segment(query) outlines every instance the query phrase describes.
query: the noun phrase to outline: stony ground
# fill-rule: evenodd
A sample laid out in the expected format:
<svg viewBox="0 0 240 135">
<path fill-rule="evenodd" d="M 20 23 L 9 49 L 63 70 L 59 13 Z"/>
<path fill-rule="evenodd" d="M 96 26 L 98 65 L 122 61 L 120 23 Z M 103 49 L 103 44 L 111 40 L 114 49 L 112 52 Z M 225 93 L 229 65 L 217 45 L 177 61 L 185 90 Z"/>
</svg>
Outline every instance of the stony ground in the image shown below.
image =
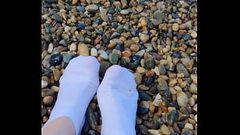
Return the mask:
<svg viewBox="0 0 240 135">
<path fill-rule="evenodd" d="M 59 79 L 68 63 L 73 58 L 79 55 L 90 55 L 96 57 L 100 63 L 99 77 L 102 78 L 107 68 L 114 64 L 117 64 L 127 68 L 134 74 L 139 96 L 136 124 L 136 135 L 197 135 L 197 0 L 42 0 L 42 103 L 42 125 L 47 121 L 56 100 L 56 96 L 59 90 Z M 86 120 L 82 133 L 84 135 L 100 135 L 101 127 L 101 115 L 96 97 L 94 97 L 89 106 L 87 114 L 93 113 L 92 117 Z"/>
</svg>

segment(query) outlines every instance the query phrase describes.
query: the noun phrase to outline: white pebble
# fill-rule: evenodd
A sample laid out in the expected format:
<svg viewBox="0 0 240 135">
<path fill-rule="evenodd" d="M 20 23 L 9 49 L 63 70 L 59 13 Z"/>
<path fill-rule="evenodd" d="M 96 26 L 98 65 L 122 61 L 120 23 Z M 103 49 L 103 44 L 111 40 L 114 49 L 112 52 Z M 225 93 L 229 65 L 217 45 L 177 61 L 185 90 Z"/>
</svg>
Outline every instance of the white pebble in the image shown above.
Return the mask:
<svg viewBox="0 0 240 135">
<path fill-rule="evenodd" d="M 187 128 L 193 130 L 193 125 L 189 123 L 186 123 L 184 127 L 185 128 Z"/>
<path fill-rule="evenodd" d="M 98 54 L 97 49 L 93 48 L 92 47 L 90 52 L 91 56 L 98 56 Z"/>
<path fill-rule="evenodd" d="M 161 99 L 162 98 L 160 94 L 158 93 L 155 98 L 153 102 L 153 105 L 159 107 L 159 103 Z"/>
<path fill-rule="evenodd" d="M 48 47 L 48 51 L 47 49 L 48 53 L 52 53 L 53 49 L 53 44 L 51 42 Z"/>
<path fill-rule="evenodd" d="M 197 113 L 194 117 L 194 119 L 197 123 Z"/>
<path fill-rule="evenodd" d="M 47 87 L 48 83 L 47 81 L 42 80 L 41 85 L 42 89 L 43 88 Z"/>
</svg>

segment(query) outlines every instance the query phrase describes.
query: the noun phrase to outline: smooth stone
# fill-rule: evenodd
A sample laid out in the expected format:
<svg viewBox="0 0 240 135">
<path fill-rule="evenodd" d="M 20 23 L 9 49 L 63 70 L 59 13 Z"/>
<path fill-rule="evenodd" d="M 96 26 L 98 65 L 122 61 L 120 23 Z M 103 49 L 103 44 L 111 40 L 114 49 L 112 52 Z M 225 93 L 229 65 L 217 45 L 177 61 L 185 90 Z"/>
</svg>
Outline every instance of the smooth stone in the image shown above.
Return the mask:
<svg viewBox="0 0 240 135">
<path fill-rule="evenodd" d="M 106 71 L 111 65 L 111 63 L 107 61 L 101 61 L 100 64 L 99 76 L 102 77 L 104 77 Z"/>
<path fill-rule="evenodd" d="M 153 105 L 157 107 L 159 107 L 159 104 L 162 98 L 162 96 L 158 93 L 155 97 L 153 101 Z"/>
<path fill-rule="evenodd" d="M 165 18 L 165 16 L 163 12 L 159 10 L 155 11 L 153 14 L 153 18 L 161 21 L 162 22 Z"/>
<path fill-rule="evenodd" d="M 119 12 L 123 15 L 125 15 L 129 14 L 129 11 L 127 10 L 122 10 Z"/>
<path fill-rule="evenodd" d="M 120 66 L 127 68 L 128 68 L 128 63 L 126 59 L 125 58 L 121 58 L 120 62 Z"/>
<path fill-rule="evenodd" d="M 179 115 L 177 110 L 172 110 L 167 116 L 167 121 L 168 125 L 171 125 L 172 126 L 174 122 L 177 122 L 178 120 Z"/>
<path fill-rule="evenodd" d="M 171 134 L 169 129 L 164 123 L 162 126 L 161 124 L 160 131 L 165 135 L 170 135 Z"/>
<path fill-rule="evenodd" d="M 197 85 L 193 83 L 191 83 L 189 88 L 189 92 L 194 93 L 192 94 L 197 94 Z"/>
<path fill-rule="evenodd" d="M 73 57 L 73 55 L 69 53 L 62 53 L 63 57 L 63 61 L 67 63 L 71 62 L 70 61 Z"/>
<path fill-rule="evenodd" d="M 78 47 L 78 53 L 77 51 L 78 55 L 86 56 L 89 56 L 89 50 L 87 45 L 85 44 L 79 44 Z"/>
<path fill-rule="evenodd" d="M 166 70 L 165 66 L 161 64 L 159 64 L 158 69 L 159 67 L 159 72 L 161 75 L 165 75 L 167 71 Z"/>
<path fill-rule="evenodd" d="M 146 101 L 140 101 L 139 104 L 140 107 L 145 108 L 149 108 L 150 106 L 148 102 Z"/>
<path fill-rule="evenodd" d="M 140 131 L 142 134 L 147 135 L 149 134 L 148 129 L 147 127 L 143 125 L 139 125 Z"/>
<path fill-rule="evenodd" d="M 120 37 L 120 33 L 116 32 L 114 32 L 110 37 L 110 39 L 113 39 L 118 37 L 119 35 Z"/>
<path fill-rule="evenodd" d="M 51 89 L 55 92 L 59 92 L 60 88 L 57 86 L 53 86 L 55 85 L 51 86 Z"/>
<path fill-rule="evenodd" d="M 53 90 L 48 88 L 45 88 L 40 91 L 42 91 L 41 95 L 43 98 L 47 96 L 53 96 L 55 94 Z"/>
<path fill-rule="evenodd" d="M 55 66 L 60 64 L 62 62 L 63 58 L 62 54 L 55 54 L 51 55 L 49 62 L 49 63 L 51 66 Z"/>
<path fill-rule="evenodd" d="M 182 35 L 182 38 L 185 40 L 191 40 L 192 38 L 192 36 L 188 33 L 186 33 Z"/>
<path fill-rule="evenodd" d="M 145 65 L 147 69 L 151 69 L 155 67 L 155 62 L 154 58 L 149 58 L 145 61 Z"/>
<path fill-rule="evenodd" d="M 184 127 L 184 128 L 188 129 L 193 130 L 193 125 L 189 123 L 186 123 Z"/>
<path fill-rule="evenodd" d="M 134 79 L 137 85 L 141 84 L 142 80 L 142 77 L 140 73 L 134 73 L 133 76 L 134 74 Z"/>
<path fill-rule="evenodd" d="M 103 51 L 99 56 L 105 60 L 108 60 L 109 58 L 107 52 Z"/>
<path fill-rule="evenodd" d="M 97 57 L 98 55 L 97 49 L 95 48 L 91 48 L 90 52 L 91 56 Z"/>
<path fill-rule="evenodd" d="M 55 21 L 59 23 L 63 23 L 63 20 L 58 13 L 54 12 L 53 13 L 53 17 Z"/>
<path fill-rule="evenodd" d="M 158 83 L 153 83 L 152 85 L 151 83 L 149 90 L 150 90 L 152 94 L 157 94 L 158 92 L 158 91 L 157 87 Z"/>
<path fill-rule="evenodd" d="M 43 80 L 41 82 L 41 88 L 46 88 L 48 86 L 48 82 Z"/>
<path fill-rule="evenodd" d="M 109 62 L 113 64 L 114 65 L 118 63 L 118 61 L 119 55 L 117 53 L 113 52 L 109 54 Z"/>
<path fill-rule="evenodd" d="M 47 52 L 50 53 L 54 52 L 53 51 L 54 46 L 51 42 L 48 46 Z"/>
<path fill-rule="evenodd" d="M 116 44 L 115 49 L 121 51 L 121 52 L 124 51 L 124 46 L 121 44 Z"/>
<path fill-rule="evenodd" d="M 161 90 L 161 93 L 160 93 L 162 97 L 163 101 L 168 102 L 172 101 L 172 94 L 170 90 L 165 90 L 162 92 Z"/>
<path fill-rule="evenodd" d="M 149 109 L 147 108 L 143 108 L 139 106 L 138 105 L 137 111 L 137 115 L 140 116 L 147 114 L 149 111 Z"/>
<path fill-rule="evenodd" d="M 190 75 L 188 71 L 182 63 L 178 63 L 176 67 L 178 73 L 183 73 L 185 77 L 189 77 Z"/>
<path fill-rule="evenodd" d="M 167 83 L 163 78 L 159 78 L 157 79 L 158 83 L 157 88 L 159 91 L 160 94 L 162 92 L 160 91 L 167 90 L 169 88 Z"/>
<path fill-rule="evenodd" d="M 89 11 L 90 10 L 98 10 L 98 6 L 95 4 L 91 4 L 87 6 L 86 5 L 85 10 Z"/>
<path fill-rule="evenodd" d="M 188 103 L 188 98 L 186 94 L 182 91 L 181 90 L 177 90 L 177 101 L 179 106 L 182 107 L 186 107 Z"/>
<path fill-rule="evenodd" d="M 53 97 L 51 96 L 45 96 L 42 101 L 43 103 L 43 105 L 47 106 L 51 106 L 53 102 Z"/>
<path fill-rule="evenodd" d="M 140 92 L 139 95 L 140 100 L 143 101 L 149 101 L 147 100 L 152 101 L 153 101 L 153 99 L 150 95 L 145 93 L 146 92 Z"/>
<path fill-rule="evenodd" d="M 144 76 L 143 79 L 143 84 L 147 86 L 149 86 L 154 82 L 154 78 L 151 76 L 146 77 L 148 76 Z"/>
<path fill-rule="evenodd" d="M 56 81 L 60 81 L 59 80 L 61 76 L 61 73 L 59 69 L 54 69 L 52 70 L 53 72 L 54 80 Z"/>
<path fill-rule="evenodd" d="M 144 43 L 146 43 L 149 39 L 150 38 L 149 35 L 145 34 L 141 34 L 140 36 L 140 40 Z"/>
<path fill-rule="evenodd" d="M 169 107 L 173 107 L 177 109 L 179 108 L 177 101 L 170 101 L 172 102 L 167 102 L 167 106 Z"/>
<path fill-rule="evenodd" d="M 161 134 L 160 134 L 160 130 L 150 129 L 148 129 L 148 132 L 152 135 L 163 135 Z"/>
<path fill-rule="evenodd" d="M 131 61 L 134 65 L 135 63 L 135 66 L 138 66 L 140 62 L 141 58 L 139 55 L 133 55 Z"/>
<path fill-rule="evenodd" d="M 144 57 L 143 56 L 146 51 L 147 50 L 143 49 L 134 54 L 140 56 L 140 57 Z"/>
</svg>

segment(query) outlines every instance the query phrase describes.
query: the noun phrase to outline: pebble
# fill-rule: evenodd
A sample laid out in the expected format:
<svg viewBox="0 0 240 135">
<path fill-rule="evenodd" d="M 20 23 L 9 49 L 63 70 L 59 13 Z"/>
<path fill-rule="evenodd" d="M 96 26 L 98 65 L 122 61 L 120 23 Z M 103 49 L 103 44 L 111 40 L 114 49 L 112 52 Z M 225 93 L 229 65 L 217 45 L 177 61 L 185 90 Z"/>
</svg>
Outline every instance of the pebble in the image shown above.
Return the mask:
<svg viewBox="0 0 240 135">
<path fill-rule="evenodd" d="M 85 44 L 79 44 L 78 47 L 78 53 L 77 51 L 78 55 L 86 56 L 89 56 L 89 50 L 87 45 Z"/>
<path fill-rule="evenodd" d="M 170 135 L 170 131 L 168 127 L 164 124 L 162 126 L 161 124 L 160 130 L 163 135 Z"/>
<path fill-rule="evenodd" d="M 48 86 L 48 82 L 43 80 L 41 82 L 41 88 L 46 88 Z"/>
<path fill-rule="evenodd" d="M 119 57 L 117 53 L 113 52 L 109 54 L 109 62 L 114 65 L 116 65 L 118 62 Z"/>
<path fill-rule="evenodd" d="M 53 102 L 53 97 L 51 96 L 45 96 L 43 99 L 43 105 L 47 106 L 51 106 Z"/>
<path fill-rule="evenodd" d="M 177 90 L 177 101 L 179 106 L 182 107 L 186 107 L 186 106 L 188 103 L 188 98 L 186 94 L 182 91 L 181 90 Z"/>
<path fill-rule="evenodd" d="M 62 62 L 63 56 L 60 54 L 54 54 L 50 56 L 49 64 L 52 66 L 54 66 L 58 65 Z M 46 57 L 45 56 L 45 58 L 46 58 Z"/>
<path fill-rule="evenodd" d="M 95 48 L 91 48 L 90 55 L 91 53 L 91 56 L 97 57 L 98 55 L 97 49 Z"/>
</svg>

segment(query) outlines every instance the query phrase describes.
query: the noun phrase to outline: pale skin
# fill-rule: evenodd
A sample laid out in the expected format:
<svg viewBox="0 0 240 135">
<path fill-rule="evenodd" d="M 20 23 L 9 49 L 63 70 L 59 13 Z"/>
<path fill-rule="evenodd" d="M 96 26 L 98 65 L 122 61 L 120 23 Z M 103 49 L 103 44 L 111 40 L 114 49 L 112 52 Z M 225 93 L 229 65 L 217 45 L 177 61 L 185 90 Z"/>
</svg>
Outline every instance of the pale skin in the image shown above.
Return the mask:
<svg viewBox="0 0 240 135">
<path fill-rule="evenodd" d="M 69 117 L 63 116 L 58 118 L 57 118 L 48 123 L 48 126 L 47 126 L 42 130 L 42 134 L 45 135 L 76 135 L 76 133 L 74 125 L 72 121 Z"/>
</svg>

